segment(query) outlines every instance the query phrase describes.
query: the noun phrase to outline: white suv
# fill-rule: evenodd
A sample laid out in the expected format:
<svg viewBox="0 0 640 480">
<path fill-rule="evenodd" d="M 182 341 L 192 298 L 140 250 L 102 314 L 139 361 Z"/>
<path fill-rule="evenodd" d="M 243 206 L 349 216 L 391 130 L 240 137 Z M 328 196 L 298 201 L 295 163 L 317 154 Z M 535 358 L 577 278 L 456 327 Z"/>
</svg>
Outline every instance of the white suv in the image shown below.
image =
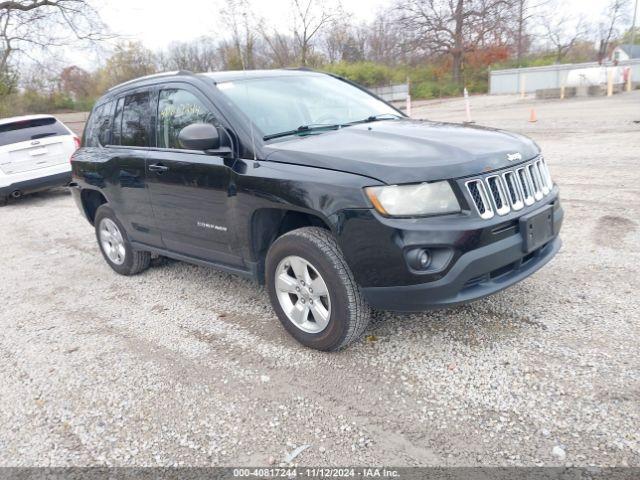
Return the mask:
<svg viewBox="0 0 640 480">
<path fill-rule="evenodd" d="M 9 197 L 18 198 L 25 194 L 65 185 L 69 183 L 71 174 L 70 157 L 80 145 L 80 140 L 71 130 L 54 117 L 47 115 L 33 115 L 28 116 L 0 119 L 0 205 L 4 205 Z"/>
</svg>

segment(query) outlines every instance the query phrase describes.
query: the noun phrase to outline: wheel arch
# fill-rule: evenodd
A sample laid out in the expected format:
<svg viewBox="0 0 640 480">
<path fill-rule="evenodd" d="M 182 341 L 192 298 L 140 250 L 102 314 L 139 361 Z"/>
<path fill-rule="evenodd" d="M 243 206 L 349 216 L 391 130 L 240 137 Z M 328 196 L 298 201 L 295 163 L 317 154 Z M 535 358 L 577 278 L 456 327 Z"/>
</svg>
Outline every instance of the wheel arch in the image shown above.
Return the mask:
<svg viewBox="0 0 640 480">
<path fill-rule="evenodd" d="M 100 191 L 92 189 L 83 189 L 80 194 L 81 201 L 84 212 L 86 217 L 91 224 L 94 225 L 95 215 L 98 208 L 102 205 L 108 203 L 106 198 Z"/>
<path fill-rule="evenodd" d="M 260 283 L 264 284 L 264 267 L 266 255 L 269 248 L 276 239 L 288 232 L 300 228 L 310 226 L 315 226 L 333 232 L 329 220 L 317 214 L 305 211 L 282 208 L 263 208 L 255 211 L 251 217 L 250 236 L 251 254 L 258 264 L 258 279 Z"/>
</svg>

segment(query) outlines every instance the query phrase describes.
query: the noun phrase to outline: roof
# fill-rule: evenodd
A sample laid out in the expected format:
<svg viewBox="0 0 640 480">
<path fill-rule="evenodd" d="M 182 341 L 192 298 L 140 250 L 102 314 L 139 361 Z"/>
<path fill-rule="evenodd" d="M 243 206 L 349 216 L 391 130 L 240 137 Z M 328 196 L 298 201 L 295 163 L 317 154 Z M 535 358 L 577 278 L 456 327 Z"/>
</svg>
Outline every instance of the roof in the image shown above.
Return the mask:
<svg viewBox="0 0 640 480">
<path fill-rule="evenodd" d="M 272 69 L 270 70 L 223 71 L 215 72 L 211 72 L 200 74 L 212 79 L 217 83 L 232 81 L 237 81 L 245 79 L 250 79 L 276 77 L 309 75 L 321 75 L 321 73 L 310 70 L 300 69 Z"/>
<path fill-rule="evenodd" d="M 39 115 L 30 115 L 14 117 L 11 117 L 0 119 L 0 125 L 29 120 L 35 119 L 52 118 L 56 118 L 51 115 L 37 114 Z"/>
<path fill-rule="evenodd" d="M 631 58 L 640 58 L 640 44 L 623 44 L 616 47 L 622 50 Z"/>
<path fill-rule="evenodd" d="M 164 79 L 171 80 L 172 77 L 182 77 L 186 76 L 197 77 L 203 77 L 211 79 L 216 83 L 232 81 L 239 81 L 245 79 L 291 76 L 312 75 L 322 75 L 322 73 L 302 68 L 300 69 L 283 69 L 261 70 L 233 71 L 228 71 L 208 72 L 199 74 L 195 74 L 189 71 L 176 71 L 162 72 L 141 77 L 136 78 L 116 85 L 108 89 L 106 93 L 113 93 L 120 90 L 124 87 L 135 87 L 147 81 L 152 81 L 158 79 Z"/>
</svg>

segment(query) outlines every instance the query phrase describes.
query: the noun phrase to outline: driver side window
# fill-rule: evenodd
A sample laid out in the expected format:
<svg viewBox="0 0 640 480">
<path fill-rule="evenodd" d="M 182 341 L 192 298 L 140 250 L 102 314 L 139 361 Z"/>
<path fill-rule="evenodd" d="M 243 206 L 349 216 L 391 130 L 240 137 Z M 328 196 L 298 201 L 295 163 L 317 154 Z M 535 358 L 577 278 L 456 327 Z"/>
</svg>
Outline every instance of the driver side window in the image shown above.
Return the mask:
<svg viewBox="0 0 640 480">
<path fill-rule="evenodd" d="M 158 107 L 157 148 L 184 149 L 178 139 L 178 135 L 183 128 L 194 123 L 208 123 L 217 126 L 217 122 L 214 116 L 209 110 L 196 96 L 186 90 L 178 89 L 168 89 L 160 91 Z"/>
</svg>

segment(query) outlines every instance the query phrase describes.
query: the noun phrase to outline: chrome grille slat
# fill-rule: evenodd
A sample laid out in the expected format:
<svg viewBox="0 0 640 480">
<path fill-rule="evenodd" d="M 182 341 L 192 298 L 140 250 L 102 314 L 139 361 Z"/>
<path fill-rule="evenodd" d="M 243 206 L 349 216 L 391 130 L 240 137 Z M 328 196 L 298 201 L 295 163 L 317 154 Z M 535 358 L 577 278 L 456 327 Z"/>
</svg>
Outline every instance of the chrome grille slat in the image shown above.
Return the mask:
<svg viewBox="0 0 640 480">
<path fill-rule="evenodd" d="M 520 185 L 523 192 L 524 203 L 528 206 L 534 204 L 533 188 L 532 186 L 525 168 L 523 167 L 516 170 Z"/>
<path fill-rule="evenodd" d="M 497 175 L 486 177 L 487 183 L 491 197 L 496 208 L 496 213 L 499 215 L 505 215 L 510 212 L 510 204 L 507 198 L 506 191 L 502 183 L 501 177 Z"/>
<path fill-rule="evenodd" d="M 534 200 L 539 201 L 543 196 L 541 182 L 537 169 L 533 163 L 526 166 L 526 170 L 528 175 L 531 180 L 531 183 L 533 187 Z"/>
<path fill-rule="evenodd" d="M 481 218 L 488 219 L 496 215 L 505 215 L 512 211 L 518 211 L 541 200 L 553 190 L 553 183 L 547 166 L 544 157 L 540 156 L 535 159 L 510 170 L 466 181 L 465 185 L 476 209 Z"/>
<path fill-rule="evenodd" d="M 553 187 L 553 183 L 551 177 L 548 167 L 544 158 L 540 158 L 540 167 L 547 187 L 549 191 L 551 191 Z"/>
<path fill-rule="evenodd" d="M 466 182 L 466 186 L 473 200 L 480 217 L 484 219 L 491 219 L 494 215 L 493 208 L 489 199 L 483 183 L 479 180 L 473 180 Z"/>
<path fill-rule="evenodd" d="M 512 209 L 517 211 L 524 207 L 523 195 L 520 187 L 517 181 L 515 172 L 510 171 L 503 174 L 504 181 L 506 185 L 507 190 Z"/>
<path fill-rule="evenodd" d="M 534 166 L 533 168 L 539 177 L 542 193 L 543 195 L 547 195 L 550 191 L 547 182 L 546 176 L 543 170 L 542 161 L 538 160 L 533 164 Z"/>
</svg>

